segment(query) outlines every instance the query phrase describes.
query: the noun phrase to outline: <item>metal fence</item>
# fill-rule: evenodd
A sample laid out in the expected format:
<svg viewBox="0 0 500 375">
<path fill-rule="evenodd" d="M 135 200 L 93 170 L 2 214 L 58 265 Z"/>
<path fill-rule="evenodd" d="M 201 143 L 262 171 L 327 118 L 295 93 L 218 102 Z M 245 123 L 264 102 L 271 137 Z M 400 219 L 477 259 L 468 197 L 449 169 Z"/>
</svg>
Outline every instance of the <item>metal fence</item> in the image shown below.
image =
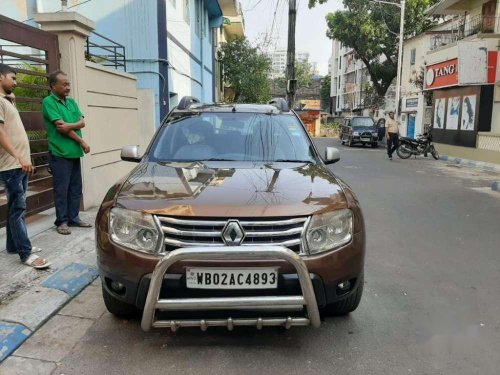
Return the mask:
<svg viewBox="0 0 500 375">
<path fill-rule="evenodd" d="M 98 33 L 92 32 L 90 36 L 87 38 L 85 56 L 87 60 L 109 67 L 112 67 L 118 70 L 126 71 L 126 66 L 125 47 L 122 45 Z"/>
<path fill-rule="evenodd" d="M 53 188 L 52 177 L 48 170 L 48 147 L 47 134 L 41 112 L 41 105 L 43 98 L 49 94 L 49 86 L 47 80 L 49 73 L 59 68 L 59 53 L 57 36 L 0 15 L 0 62 L 12 66 L 17 73 L 16 103 L 30 143 L 31 155 L 32 162 L 36 169 L 36 173 L 29 178 L 27 197 L 27 214 L 31 215 L 53 207 Z M 4 189 L 0 185 L 0 226 L 5 225 L 8 212 L 7 201 Z"/>
<path fill-rule="evenodd" d="M 457 42 L 459 40 L 481 33 L 494 33 L 497 28 L 500 17 L 496 16 L 489 16 L 479 15 L 474 17 L 459 20 L 447 29 L 435 32 L 435 35 L 432 36 L 430 40 L 430 49 L 433 50 L 446 45 Z"/>
</svg>

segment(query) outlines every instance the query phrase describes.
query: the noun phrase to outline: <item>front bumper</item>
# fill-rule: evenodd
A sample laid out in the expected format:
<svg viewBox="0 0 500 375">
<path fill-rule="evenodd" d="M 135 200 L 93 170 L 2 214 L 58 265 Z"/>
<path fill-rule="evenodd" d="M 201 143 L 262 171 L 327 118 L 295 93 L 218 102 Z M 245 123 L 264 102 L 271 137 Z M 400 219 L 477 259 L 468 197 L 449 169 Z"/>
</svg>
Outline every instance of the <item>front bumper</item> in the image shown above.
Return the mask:
<svg viewBox="0 0 500 375">
<path fill-rule="evenodd" d="M 320 326 L 320 316 L 313 287 L 307 267 L 300 256 L 287 248 L 276 246 L 268 247 L 250 246 L 246 248 L 237 247 L 189 248 L 174 250 L 161 259 L 156 266 L 152 276 L 148 292 L 141 324 L 143 330 L 148 331 L 152 328 L 159 328 L 168 327 L 174 331 L 180 327 L 200 327 L 204 331 L 210 326 L 225 326 L 231 330 L 236 326 L 256 326 L 259 330 L 264 326 L 281 325 L 288 329 L 293 326 L 302 326 L 311 324 L 314 328 Z M 165 274 L 172 265 L 185 259 L 196 260 L 267 260 L 282 259 L 294 267 L 297 273 L 301 289 L 300 295 L 284 296 L 217 297 L 203 298 L 161 298 L 160 295 Z M 190 311 L 227 310 L 277 311 L 281 312 L 301 310 L 304 306 L 307 312 L 304 317 L 293 317 L 289 315 L 282 317 L 272 317 L 212 319 L 157 319 L 156 310 L 167 311 Z"/>
<path fill-rule="evenodd" d="M 352 142 L 357 143 L 374 143 L 378 142 L 378 135 L 376 136 L 352 136 Z"/>
</svg>

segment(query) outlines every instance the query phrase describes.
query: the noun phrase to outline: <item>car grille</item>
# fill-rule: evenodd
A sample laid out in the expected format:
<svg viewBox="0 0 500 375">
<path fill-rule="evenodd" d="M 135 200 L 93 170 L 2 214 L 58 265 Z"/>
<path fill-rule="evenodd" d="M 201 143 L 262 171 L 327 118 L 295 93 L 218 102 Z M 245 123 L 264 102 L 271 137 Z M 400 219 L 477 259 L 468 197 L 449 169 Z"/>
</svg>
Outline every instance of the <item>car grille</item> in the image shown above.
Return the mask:
<svg viewBox="0 0 500 375">
<path fill-rule="evenodd" d="M 361 137 L 366 137 L 371 138 L 372 136 L 372 132 L 363 132 L 362 134 L 361 132 Z"/>
<path fill-rule="evenodd" d="M 224 246 L 225 244 L 222 238 L 222 231 L 227 223 L 227 220 L 213 219 L 191 219 L 157 216 L 161 224 L 162 230 L 165 236 L 165 251 L 167 252 L 181 247 L 198 246 Z M 284 246 L 298 253 L 302 252 L 302 235 L 308 223 L 308 217 L 301 217 L 297 218 L 275 218 L 267 220 L 241 219 L 230 219 L 233 220 L 238 220 L 245 233 L 245 237 L 240 246 L 259 245 L 279 245 Z"/>
</svg>

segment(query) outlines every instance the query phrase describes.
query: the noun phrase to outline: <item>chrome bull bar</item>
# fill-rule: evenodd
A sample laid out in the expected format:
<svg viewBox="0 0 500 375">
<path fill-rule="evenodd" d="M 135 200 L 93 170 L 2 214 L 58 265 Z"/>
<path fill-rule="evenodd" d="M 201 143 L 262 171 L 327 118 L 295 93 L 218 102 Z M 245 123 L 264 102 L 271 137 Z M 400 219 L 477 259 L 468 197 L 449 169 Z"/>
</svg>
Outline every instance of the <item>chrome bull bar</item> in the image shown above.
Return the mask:
<svg viewBox="0 0 500 375">
<path fill-rule="evenodd" d="M 200 327 L 203 331 L 212 326 L 224 326 L 231 330 L 236 326 L 255 326 L 259 329 L 265 326 L 282 326 L 288 329 L 293 326 L 307 326 L 320 327 L 321 321 L 314 291 L 308 270 L 304 262 L 300 256 L 291 250 L 281 246 L 273 246 L 267 247 L 258 246 L 236 247 L 221 246 L 219 247 L 194 247 L 178 249 L 170 252 L 159 261 L 154 270 L 149 288 L 142 318 L 141 326 L 144 331 L 148 331 L 152 328 L 169 328 L 174 331 L 181 327 Z M 298 296 L 227 297 L 207 298 L 166 299 L 159 299 L 163 278 L 169 268 L 175 263 L 184 260 L 284 260 L 293 265 L 297 272 L 302 294 Z M 156 320 L 156 310 L 169 311 L 232 310 L 236 309 L 249 310 L 293 310 L 302 309 L 305 305 L 308 317 L 256 318 L 241 318 L 186 320 Z"/>
</svg>

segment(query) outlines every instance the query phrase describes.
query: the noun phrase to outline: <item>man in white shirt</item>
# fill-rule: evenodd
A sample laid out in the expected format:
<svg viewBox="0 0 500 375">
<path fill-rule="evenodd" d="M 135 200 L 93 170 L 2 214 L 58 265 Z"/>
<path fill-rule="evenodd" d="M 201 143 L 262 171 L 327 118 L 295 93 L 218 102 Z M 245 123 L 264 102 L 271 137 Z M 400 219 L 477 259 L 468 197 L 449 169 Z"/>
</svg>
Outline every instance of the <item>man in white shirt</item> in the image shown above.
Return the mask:
<svg viewBox="0 0 500 375">
<path fill-rule="evenodd" d="M 392 160 L 392 155 L 397 149 L 399 145 L 399 126 L 398 122 L 394 118 L 394 112 L 390 111 L 389 114 L 389 119 L 387 119 L 385 126 L 386 131 L 387 151 L 389 159 Z"/>
</svg>

